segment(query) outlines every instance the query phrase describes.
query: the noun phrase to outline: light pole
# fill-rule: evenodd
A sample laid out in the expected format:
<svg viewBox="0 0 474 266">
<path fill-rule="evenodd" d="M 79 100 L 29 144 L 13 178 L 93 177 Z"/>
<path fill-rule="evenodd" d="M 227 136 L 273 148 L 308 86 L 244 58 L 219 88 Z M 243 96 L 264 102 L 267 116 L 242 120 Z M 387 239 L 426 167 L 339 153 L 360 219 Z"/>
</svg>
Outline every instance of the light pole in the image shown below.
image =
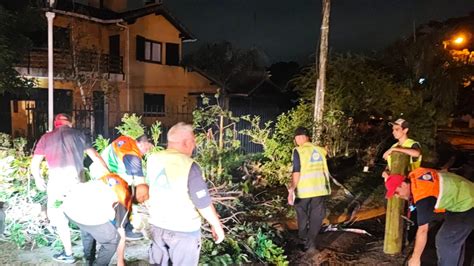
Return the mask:
<svg viewBox="0 0 474 266">
<path fill-rule="evenodd" d="M 53 21 L 56 13 L 47 10 L 46 15 L 48 23 L 48 131 L 52 131 L 53 127 L 54 111 L 54 91 L 53 68 Z M 49 8 L 51 10 L 54 4 L 55 0 L 48 0 Z"/>
</svg>

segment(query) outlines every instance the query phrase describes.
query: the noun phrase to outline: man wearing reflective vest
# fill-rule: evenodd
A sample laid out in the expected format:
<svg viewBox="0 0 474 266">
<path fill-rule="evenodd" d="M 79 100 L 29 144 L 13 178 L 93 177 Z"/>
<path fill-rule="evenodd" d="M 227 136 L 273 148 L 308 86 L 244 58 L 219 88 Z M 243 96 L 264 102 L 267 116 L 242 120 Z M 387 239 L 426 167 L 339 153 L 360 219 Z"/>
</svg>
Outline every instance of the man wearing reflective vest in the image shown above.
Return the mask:
<svg viewBox="0 0 474 266">
<path fill-rule="evenodd" d="M 288 205 L 294 205 L 297 214 L 298 230 L 299 238 L 304 242 L 304 246 L 303 250 L 313 250 L 315 247 L 315 241 L 321 227 L 322 222 L 325 216 L 325 196 L 330 195 L 331 191 L 329 179 L 329 173 L 326 158 L 326 150 L 323 148 L 310 143 L 309 130 L 303 127 L 298 127 L 295 132 L 295 142 L 297 146 L 293 151 L 293 167 L 292 180 L 288 190 Z"/>
<path fill-rule="evenodd" d="M 474 227 L 474 183 L 454 173 L 444 172 L 426 168 L 418 168 L 409 174 L 408 179 L 400 175 L 390 175 L 385 183 L 387 190 L 386 198 L 390 198 L 394 195 L 405 200 L 413 200 L 417 210 L 417 220 L 418 226 L 413 254 L 410 259 L 408 265 L 420 265 L 420 259 L 426 244 L 428 236 L 429 223 L 433 220 L 434 212 L 446 212 L 445 220 L 436 236 L 436 244 L 438 259 L 438 265 L 450 266 L 459 265 L 463 265 L 465 241 Z"/>
<path fill-rule="evenodd" d="M 406 154 L 410 156 L 410 171 L 420 167 L 422 158 L 421 153 L 421 148 L 419 143 L 409 138 L 408 137 L 409 124 L 405 119 L 400 118 L 395 121 L 389 123 L 392 127 L 392 133 L 397 142 L 389 149 L 383 154 L 383 158 L 387 161 L 387 169 L 381 173 L 383 178 L 387 179 L 390 174 L 391 166 L 392 162 L 391 153 L 394 152 L 400 152 Z"/>
<path fill-rule="evenodd" d="M 192 126 L 181 122 L 171 127 L 167 134 L 167 149 L 150 155 L 147 162 L 147 180 L 150 191 L 150 197 L 147 204 L 150 216 L 149 221 L 151 226 L 152 242 L 149 252 L 149 261 L 151 265 L 198 265 L 201 246 L 201 216 L 210 224 L 212 233 L 216 243 L 223 242 L 225 235 L 220 220 L 214 207 L 200 167 L 191 157 L 196 144 Z"/>
<path fill-rule="evenodd" d="M 148 198 L 148 192 L 143 190 L 143 186 L 139 186 L 140 184 L 144 184 L 145 180 L 142 167 L 142 157 L 151 149 L 152 145 L 145 134 L 135 139 L 128 136 L 121 136 L 116 139 L 101 152 L 101 157 L 103 158 L 111 172 L 119 175 L 129 185 L 133 197 L 135 201 L 142 202 Z M 137 240 L 143 238 L 143 234 L 132 232 L 133 228 L 129 222 L 126 227 L 126 234 L 127 240 Z M 91 167 L 91 174 L 96 178 L 103 176 L 92 167 Z"/>
</svg>

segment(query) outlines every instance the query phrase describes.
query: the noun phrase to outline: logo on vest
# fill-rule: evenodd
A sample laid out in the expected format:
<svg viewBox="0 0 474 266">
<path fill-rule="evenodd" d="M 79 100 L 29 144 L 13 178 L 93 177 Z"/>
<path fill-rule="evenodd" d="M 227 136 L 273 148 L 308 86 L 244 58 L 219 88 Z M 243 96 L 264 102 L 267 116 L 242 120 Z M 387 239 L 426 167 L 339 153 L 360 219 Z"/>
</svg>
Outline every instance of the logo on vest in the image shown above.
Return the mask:
<svg viewBox="0 0 474 266">
<path fill-rule="evenodd" d="M 428 173 L 426 173 L 419 177 L 418 179 L 424 181 L 429 181 L 433 182 L 433 177 L 429 171 Z"/>
<path fill-rule="evenodd" d="M 111 188 L 112 187 L 118 184 L 118 181 L 117 180 L 112 178 L 108 178 L 108 184 Z"/>
<path fill-rule="evenodd" d="M 315 150 L 314 150 L 311 156 L 310 162 L 317 162 L 322 161 L 322 158 L 320 154 Z"/>
<path fill-rule="evenodd" d="M 117 146 L 120 147 L 124 145 L 125 143 L 125 141 L 121 140 L 117 142 Z"/>
</svg>

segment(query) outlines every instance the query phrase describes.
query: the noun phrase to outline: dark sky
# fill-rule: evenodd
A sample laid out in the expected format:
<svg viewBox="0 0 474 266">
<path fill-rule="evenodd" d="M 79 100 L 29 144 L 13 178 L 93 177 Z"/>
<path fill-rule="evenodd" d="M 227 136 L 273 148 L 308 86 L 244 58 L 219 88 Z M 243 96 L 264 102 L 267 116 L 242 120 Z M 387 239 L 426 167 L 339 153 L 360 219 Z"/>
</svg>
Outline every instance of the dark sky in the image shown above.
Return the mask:
<svg viewBox="0 0 474 266">
<path fill-rule="evenodd" d="M 174 15 L 183 22 L 199 41 L 186 47 L 188 51 L 204 42 L 215 42 L 227 40 L 241 48 L 256 47 L 264 51 L 270 62 L 295 60 L 305 62 L 314 51 L 319 37 L 319 29 L 321 21 L 321 0 L 294 0 L 290 1 L 274 0 L 164 0 L 165 4 Z M 333 0 L 331 9 L 330 32 L 330 46 L 332 50 L 338 51 L 369 52 L 386 46 L 400 37 L 410 35 L 413 31 L 413 23 L 419 25 L 434 20 L 444 20 L 451 17 L 467 16 L 474 8 L 474 0 Z"/>
</svg>

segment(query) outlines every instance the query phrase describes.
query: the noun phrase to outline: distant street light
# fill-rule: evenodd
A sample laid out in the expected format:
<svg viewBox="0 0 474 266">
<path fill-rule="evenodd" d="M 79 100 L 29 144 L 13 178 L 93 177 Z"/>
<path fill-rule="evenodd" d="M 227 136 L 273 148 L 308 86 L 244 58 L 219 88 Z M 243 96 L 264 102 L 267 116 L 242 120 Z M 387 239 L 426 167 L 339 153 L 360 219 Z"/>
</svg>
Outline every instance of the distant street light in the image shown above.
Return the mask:
<svg viewBox="0 0 474 266">
<path fill-rule="evenodd" d="M 463 36 L 458 36 L 460 37 L 457 37 L 452 41 L 456 44 L 460 44 L 464 43 L 465 39 Z"/>
</svg>

